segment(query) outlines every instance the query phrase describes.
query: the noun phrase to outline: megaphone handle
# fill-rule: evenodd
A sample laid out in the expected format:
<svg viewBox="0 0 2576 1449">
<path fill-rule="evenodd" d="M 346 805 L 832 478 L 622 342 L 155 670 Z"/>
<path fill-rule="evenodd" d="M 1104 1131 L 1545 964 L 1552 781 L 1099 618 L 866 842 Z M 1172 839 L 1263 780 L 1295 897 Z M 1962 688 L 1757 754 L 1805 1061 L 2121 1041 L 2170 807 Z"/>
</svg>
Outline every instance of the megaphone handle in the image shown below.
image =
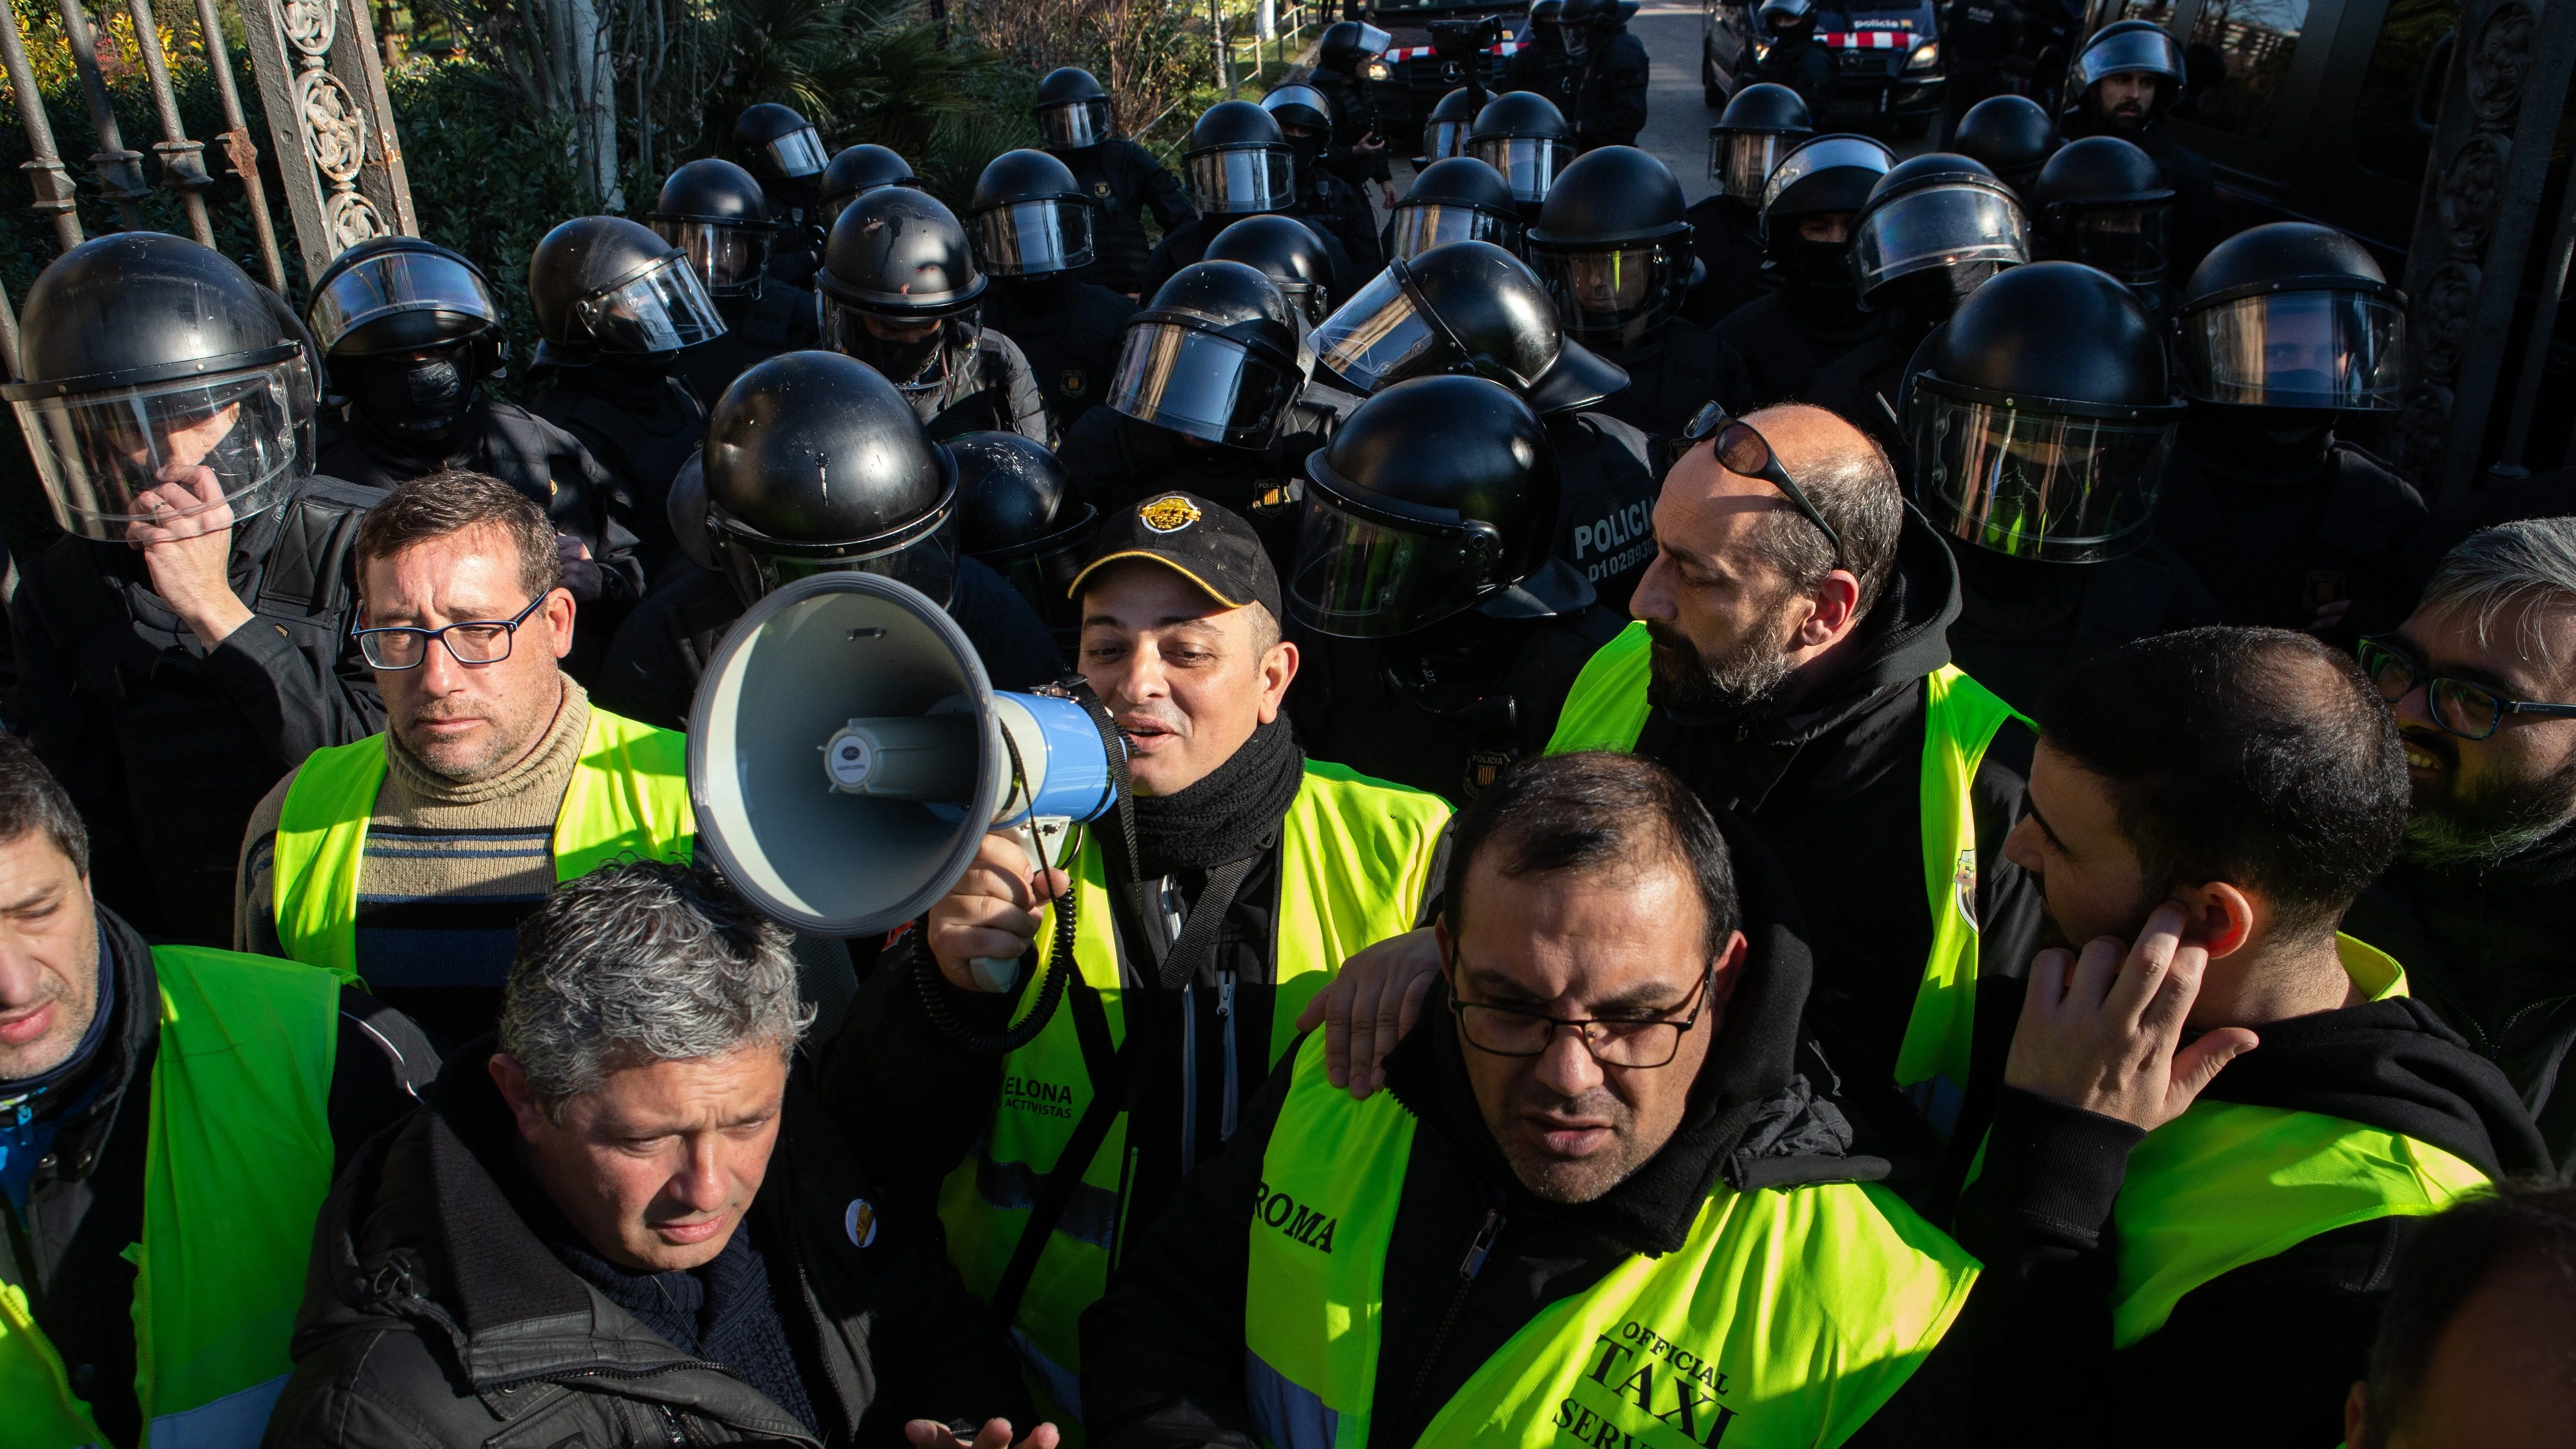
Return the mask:
<svg viewBox="0 0 2576 1449">
<path fill-rule="evenodd" d="M 1020 963 L 1016 958 L 975 957 L 969 960 L 969 970 L 980 989 L 997 994 L 1011 990 L 1018 982 Z M 1029 877 L 1035 879 L 1046 867 L 1037 839 L 1033 821 L 1025 821 L 1019 825 L 992 833 L 1007 837 L 1019 846 L 1027 863 Z M 1043 890 L 1042 881 L 1037 888 Z"/>
</svg>

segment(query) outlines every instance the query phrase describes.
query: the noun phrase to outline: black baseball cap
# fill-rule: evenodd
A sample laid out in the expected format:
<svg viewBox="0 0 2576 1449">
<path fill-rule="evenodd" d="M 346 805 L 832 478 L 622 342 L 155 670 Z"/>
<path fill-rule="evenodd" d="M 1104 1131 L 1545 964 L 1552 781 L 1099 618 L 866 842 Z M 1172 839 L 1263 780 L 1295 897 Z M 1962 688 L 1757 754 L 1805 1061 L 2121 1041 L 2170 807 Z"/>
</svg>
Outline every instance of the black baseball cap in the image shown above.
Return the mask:
<svg viewBox="0 0 2576 1449">
<path fill-rule="evenodd" d="M 1253 527 L 1233 511 L 1186 492 L 1168 491 L 1148 495 L 1142 502 L 1109 515 L 1100 526 L 1092 555 L 1069 585 L 1068 595 L 1078 597 L 1086 580 L 1096 569 L 1132 557 L 1156 561 L 1180 573 L 1228 609 L 1259 602 L 1276 618 L 1284 618 L 1276 573 Z"/>
</svg>

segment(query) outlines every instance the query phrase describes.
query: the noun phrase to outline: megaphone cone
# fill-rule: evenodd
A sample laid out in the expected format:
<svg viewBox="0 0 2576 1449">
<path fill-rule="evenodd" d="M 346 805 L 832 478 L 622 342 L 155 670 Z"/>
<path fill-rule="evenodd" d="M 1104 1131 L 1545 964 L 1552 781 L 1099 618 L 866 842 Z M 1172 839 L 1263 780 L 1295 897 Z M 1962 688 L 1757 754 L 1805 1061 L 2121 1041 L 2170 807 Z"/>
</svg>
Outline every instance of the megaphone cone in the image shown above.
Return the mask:
<svg viewBox="0 0 2576 1449">
<path fill-rule="evenodd" d="M 732 627 L 710 662 L 689 719 L 688 778 L 700 839 L 754 907 L 799 931 L 847 938 L 877 933 L 918 917 L 966 873 L 987 830 L 1099 816 L 1116 802 L 1111 740 L 1080 701 L 1051 695 L 995 692 L 970 641 L 943 608 L 908 585 L 874 574 L 832 571 L 796 581 L 762 598 Z"/>
</svg>

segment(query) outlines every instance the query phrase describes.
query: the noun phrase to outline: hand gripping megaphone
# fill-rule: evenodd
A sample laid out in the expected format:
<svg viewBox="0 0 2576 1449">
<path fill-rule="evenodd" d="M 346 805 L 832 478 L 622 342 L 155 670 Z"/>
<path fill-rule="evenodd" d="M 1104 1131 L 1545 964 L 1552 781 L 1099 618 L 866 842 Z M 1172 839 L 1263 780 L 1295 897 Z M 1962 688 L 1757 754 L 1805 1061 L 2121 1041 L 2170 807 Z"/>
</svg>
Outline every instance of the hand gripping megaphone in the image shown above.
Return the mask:
<svg viewBox="0 0 2576 1449">
<path fill-rule="evenodd" d="M 795 581 L 761 598 L 730 629 L 706 669 L 689 718 L 687 776 L 699 837 L 736 888 L 762 913 L 801 932 L 842 937 L 874 935 L 916 918 L 964 877 L 986 831 L 1010 831 L 1036 868 L 1049 863 L 1072 821 L 1095 819 L 1115 806 L 1125 781 L 1124 745 L 1104 711 L 1070 694 L 996 692 L 967 636 L 941 606 L 908 585 L 879 575 L 836 570 Z M 1056 967 L 1037 1006 L 1012 1034 L 1035 1033 L 1060 996 L 1070 954 L 1071 900 L 1058 899 Z M 982 985 L 1000 991 L 1016 983 L 1018 962 L 978 960 L 973 967 Z"/>
</svg>

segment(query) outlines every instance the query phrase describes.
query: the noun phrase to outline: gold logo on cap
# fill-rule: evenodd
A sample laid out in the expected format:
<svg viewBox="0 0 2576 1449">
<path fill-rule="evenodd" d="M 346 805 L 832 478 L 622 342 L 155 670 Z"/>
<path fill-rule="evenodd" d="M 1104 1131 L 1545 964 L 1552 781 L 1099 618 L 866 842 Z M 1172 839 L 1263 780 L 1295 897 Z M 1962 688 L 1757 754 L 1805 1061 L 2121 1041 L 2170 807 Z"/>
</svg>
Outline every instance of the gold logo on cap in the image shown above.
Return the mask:
<svg viewBox="0 0 2576 1449">
<path fill-rule="evenodd" d="M 1177 532 L 1196 523 L 1201 518 L 1201 510 L 1187 499 L 1176 495 L 1169 495 L 1144 505 L 1138 515 L 1147 528 L 1157 533 Z"/>
</svg>

